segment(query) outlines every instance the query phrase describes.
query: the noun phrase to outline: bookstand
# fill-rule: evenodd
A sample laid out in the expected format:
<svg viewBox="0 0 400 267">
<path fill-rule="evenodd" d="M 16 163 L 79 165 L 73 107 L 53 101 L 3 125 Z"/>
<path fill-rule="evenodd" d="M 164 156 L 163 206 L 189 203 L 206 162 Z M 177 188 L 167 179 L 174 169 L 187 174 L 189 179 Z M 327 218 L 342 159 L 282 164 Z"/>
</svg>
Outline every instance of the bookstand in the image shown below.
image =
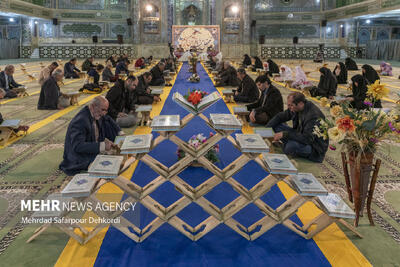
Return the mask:
<svg viewBox="0 0 400 267">
<path fill-rule="evenodd" d="M 16 138 L 20 136 L 28 134 L 26 133 L 28 132 L 23 132 L 23 134 L 18 134 L 19 130 L 18 132 L 17 128 L 4 126 L 0 126 L 0 146 L 4 146 L 10 139 Z"/>
</svg>

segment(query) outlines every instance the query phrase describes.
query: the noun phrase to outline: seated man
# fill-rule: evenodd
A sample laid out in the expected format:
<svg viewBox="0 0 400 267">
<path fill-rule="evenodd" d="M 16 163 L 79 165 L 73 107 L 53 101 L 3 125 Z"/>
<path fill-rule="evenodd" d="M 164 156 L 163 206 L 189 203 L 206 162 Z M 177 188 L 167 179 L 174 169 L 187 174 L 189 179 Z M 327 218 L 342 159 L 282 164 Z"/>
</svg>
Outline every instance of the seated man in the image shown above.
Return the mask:
<svg viewBox="0 0 400 267">
<path fill-rule="evenodd" d="M 251 103 L 257 101 L 259 97 L 260 94 L 256 84 L 252 78 L 248 75 L 247 76 L 246 72 L 244 68 L 239 68 L 237 72 L 237 77 L 240 81 L 238 89 L 235 93 L 234 98 L 235 102 Z"/>
<path fill-rule="evenodd" d="M 146 58 L 142 57 L 138 59 L 137 59 L 135 63 L 135 68 L 139 68 L 141 69 L 145 68 L 145 59 Z"/>
<path fill-rule="evenodd" d="M 19 84 L 14 80 L 13 75 L 15 71 L 15 69 L 13 65 L 7 65 L 4 70 L 5 71 L 0 72 L 0 88 L 4 89 L 6 93 L 5 97 L 10 98 L 12 98 L 17 97 L 17 93 L 11 89 L 16 88 L 21 86 L 23 85 Z"/>
<path fill-rule="evenodd" d="M 115 82 L 118 78 L 114 73 L 113 75 L 112 68 L 112 63 L 109 61 L 108 61 L 103 71 L 102 72 L 102 81 Z"/>
<path fill-rule="evenodd" d="M 288 109 L 279 113 L 273 118 L 269 122 L 265 127 L 272 127 L 276 133 L 274 137 L 274 142 L 282 141 L 283 145 L 283 152 L 291 156 L 306 158 L 315 162 L 323 162 L 329 143 L 329 139 L 325 140 L 321 137 L 316 136 L 313 132 L 315 126 L 319 126 L 320 120 L 325 117 L 317 106 L 311 102 L 306 100 L 305 96 L 299 92 L 291 92 L 287 98 Z M 292 120 L 293 128 L 290 127 L 283 123 Z"/>
<path fill-rule="evenodd" d="M 165 70 L 169 70 L 169 71 L 173 72 L 175 71 L 175 67 L 174 60 L 172 57 L 168 57 L 166 60 L 165 65 Z"/>
<path fill-rule="evenodd" d="M 108 112 L 110 117 L 115 120 L 117 124 L 121 127 L 130 127 L 136 124 L 137 119 L 135 113 L 134 107 L 135 95 L 131 95 L 135 90 L 138 83 L 138 79 L 134 76 L 130 76 L 124 81 L 120 79 L 115 84 L 107 93 L 106 97 L 109 102 L 109 107 Z"/>
<path fill-rule="evenodd" d="M 79 75 L 80 71 L 76 66 L 77 60 L 76 58 L 72 58 L 69 62 L 65 63 L 64 68 L 64 77 L 67 78 L 79 78 Z"/>
<path fill-rule="evenodd" d="M 104 69 L 104 67 L 101 63 L 94 68 L 90 69 L 88 73 L 87 73 L 89 78 L 93 78 L 93 86 L 95 87 L 99 87 L 100 74 Z"/>
<path fill-rule="evenodd" d="M 89 165 L 93 162 L 97 155 L 106 151 L 110 151 L 113 146 L 113 141 L 117 135 L 122 134 L 120 129 L 113 120 L 109 118 L 107 114 L 108 106 L 108 101 L 102 96 L 97 96 L 89 105 L 82 108 L 79 112 L 71 121 L 68 127 L 65 140 L 63 159 L 59 167 L 63 171 L 68 175 L 74 175 L 87 170 Z"/>
<path fill-rule="evenodd" d="M 117 60 L 116 55 L 111 55 L 108 59 L 107 57 L 106 64 L 109 62 L 113 65 L 111 66 L 115 68 L 117 63 Z"/>
<path fill-rule="evenodd" d="M 128 75 L 129 73 L 128 66 L 126 61 L 122 60 L 123 61 L 119 61 L 116 66 L 115 74 L 117 75 L 122 74 L 126 74 Z"/>
<path fill-rule="evenodd" d="M 158 63 L 158 64 L 151 69 L 152 81 L 151 79 L 150 85 L 156 86 L 160 86 L 164 84 L 165 82 L 163 73 L 165 69 L 165 63 L 161 62 Z"/>
<path fill-rule="evenodd" d="M 93 65 L 94 57 L 92 57 L 94 56 L 90 57 L 83 62 L 82 67 L 82 71 L 86 71 L 87 72 L 91 69 L 95 67 L 94 63 Z"/>
<path fill-rule="evenodd" d="M 126 62 L 127 66 L 128 65 L 131 63 L 127 54 L 124 54 L 120 56 L 117 62 L 121 62 L 122 61 Z"/>
<path fill-rule="evenodd" d="M 257 78 L 255 82 L 258 88 L 261 92 L 261 96 L 258 101 L 252 104 L 246 106 L 249 111 L 251 111 L 249 118 L 252 123 L 260 124 L 264 125 L 268 123 L 274 116 L 283 110 L 283 101 L 282 96 L 280 92 L 277 88 L 273 86 L 270 79 L 266 75 L 262 75 Z"/>
<path fill-rule="evenodd" d="M 237 86 L 238 84 L 236 68 L 232 67 L 229 61 L 224 61 L 223 65 L 223 69 L 219 72 L 219 77 L 220 79 L 216 86 L 216 87 L 221 86 Z"/>
<path fill-rule="evenodd" d="M 149 83 L 151 82 L 152 78 L 151 72 L 145 72 L 144 74 L 138 77 L 138 85 L 136 88 L 136 92 L 138 103 L 143 105 L 148 104 L 152 104 L 153 102 L 157 102 L 161 100 L 159 96 L 153 95 L 152 96 L 151 91 L 149 87 Z"/>
<path fill-rule="evenodd" d="M 58 82 L 62 81 L 63 77 L 63 73 L 61 69 L 56 69 L 52 74 L 42 85 L 38 102 L 38 110 L 47 110 L 62 109 L 69 106 L 70 102 L 68 98 L 63 96 L 60 91 L 58 84 Z"/>
<path fill-rule="evenodd" d="M 50 65 L 42 69 L 39 75 L 38 83 L 42 86 L 45 81 L 49 78 L 54 70 L 58 67 L 58 63 L 56 62 L 52 62 Z"/>
</svg>

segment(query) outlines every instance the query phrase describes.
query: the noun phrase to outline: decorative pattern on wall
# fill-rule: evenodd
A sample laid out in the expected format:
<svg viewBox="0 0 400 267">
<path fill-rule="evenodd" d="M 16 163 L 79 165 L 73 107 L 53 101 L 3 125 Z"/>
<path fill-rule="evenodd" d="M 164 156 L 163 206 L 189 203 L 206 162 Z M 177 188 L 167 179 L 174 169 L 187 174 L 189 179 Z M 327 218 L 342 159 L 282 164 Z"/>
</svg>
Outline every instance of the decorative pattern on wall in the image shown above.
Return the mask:
<svg viewBox="0 0 400 267">
<path fill-rule="evenodd" d="M 100 45 L 95 47 L 93 46 L 75 45 L 77 46 L 39 46 L 39 52 L 40 58 L 74 58 L 72 57 L 81 58 L 87 58 L 93 55 L 97 58 L 106 58 L 112 54 L 116 54 L 118 55 L 123 54 L 127 54 L 131 57 L 136 57 L 137 53 L 135 47 L 131 46 L 104 46 Z M 26 57 L 26 54 L 23 55 Z"/>
<path fill-rule="evenodd" d="M 320 28 L 318 24 L 309 25 L 293 24 L 274 24 L 270 25 L 264 25 L 258 28 L 257 31 L 259 35 L 265 35 L 266 38 L 291 38 L 297 36 L 303 38 L 319 38 L 319 32 Z"/>
<path fill-rule="evenodd" d="M 129 36 L 129 32 L 128 27 L 127 25 L 112 23 L 111 23 L 110 27 L 111 31 L 110 33 L 110 37 L 115 38 L 118 36 L 116 35 L 124 35 L 122 36 L 127 37 Z"/>
<path fill-rule="evenodd" d="M 320 11 L 320 1 L 310 0 L 295 0 L 297 1 L 291 0 L 256 0 L 254 6 L 255 12 L 293 12 L 300 11 L 298 12 L 311 11 Z"/>
<path fill-rule="evenodd" d="M 62 22 L 60 25 L 60 37 L 73 37 L 77 38 L 82 37 L 92 37 L 90 36 L 96 35 L 100 37 L 104 37 L 104 23 L 100 23 L 70 22 Z"/>
<path fill-rule="evenodd" d="M 264 59 L 272 58 L 291 59 L 313 59 L 318 51 L 318 47 L 296 47 L 298 48 L 290 47 L 275 47 L 261 46 L 261 57 Z M 324 50 L 324 54 L 325 58 L 340 58 L 340 47 L 326 47 Z"/>
<path fill-rule="evenodd" d="M 93 10 L 100 10 L 104 9 L 104 0 L 58 0 L 58 8 L 62 9 L 66 9 Z"/>
<path fill-rule="evenodd" d="M 31 56 L 32 52 L 31 46 L 22 46 L 22 50 L 21 48 L 22 52 L 21 50 L 22 54 L 21 57 L 24 58 L 29 58 Z"/>
</svg>

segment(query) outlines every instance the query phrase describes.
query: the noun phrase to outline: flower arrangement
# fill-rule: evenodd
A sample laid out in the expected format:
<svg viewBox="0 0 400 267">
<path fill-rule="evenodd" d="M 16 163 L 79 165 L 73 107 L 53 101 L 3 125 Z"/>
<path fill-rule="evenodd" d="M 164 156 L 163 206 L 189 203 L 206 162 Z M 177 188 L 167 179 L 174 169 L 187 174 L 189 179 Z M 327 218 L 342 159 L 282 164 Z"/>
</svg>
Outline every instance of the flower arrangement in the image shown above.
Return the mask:
<svg viewBox="0 0 400 267">
<path fill-rule="evenodd" d="M 191 90 L 189 89 L 187 94 L 184 96 L 188 102 L 189 102 L 195 106 L 197 108 L 198 103 L 200 103 L 200 102 L 205 95 L 208 93 L 200 90 L 194 89 Z"/>
<path fill-rule="evenodd" d="M 197 73 L 193 73 L 189 78 L 188 81 L 195 83 L 200 81 L 200 78 L 198 74 Z"/>
<path fill-rule="evenodd" d="M 372 103 L 367 101 L 363 103 L 369 107 L 365 110 L 358 110 L 350 108 L 348 103 L 333 106 L 330 110 L 330 114 L 332 118 L 326 118 L 321 120 L 319 126 L 314 127 L 314 134 L 325 139 L 329 137 L 331 143 L 329 148 L 336 151 L 336 145 L 343 145 L 350 152 L 359 152 L 363 153 L 370 152 L 375 152 L 377 146 L 380 142 L 394 138 L 399 139 L 400 137 L 400 123 L 396 123 L 397 116 L 392 111 L 387 114 L 382 111 L 379 111 L 372 109 Z"/>
<path fill-rule="evenodd" d="M 197 149 L 199 147 L 207 141 L 207 138 L 202 133 L 198 133 L 200 134 L 194 135 L 188 140 L 189 145 Z M 219 146 L 217 143 L 213 148 L 209 150 L 205 156 L 210 162 L 215 163 L 219 161 L 218 155 L 219 151 Z M 179 160 L 185 157 L 185 153 L 182 149 L 178 148 L 177 152 L 178 160 Z M 210 132 L 209 138 L 211 138 L 214 134 Z"/>
<path fill-rule="evenodd" d="M 197 64 L 198 58 L 196 53 L 191 53 L 191 56 L 189 56 L 189 63 L 191 67 L 189 71 L 195 74 L 196 72 L 197 74 Z"/>
</svg>

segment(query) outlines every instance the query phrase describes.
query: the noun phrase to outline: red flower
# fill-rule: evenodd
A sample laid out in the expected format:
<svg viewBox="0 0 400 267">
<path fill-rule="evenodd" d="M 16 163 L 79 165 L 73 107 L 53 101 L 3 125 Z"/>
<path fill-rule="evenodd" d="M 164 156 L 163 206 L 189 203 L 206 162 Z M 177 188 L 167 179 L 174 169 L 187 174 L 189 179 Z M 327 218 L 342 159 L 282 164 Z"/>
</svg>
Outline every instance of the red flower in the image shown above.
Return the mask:
<svg viewBox="0 0 400 267">
<path fill-rule="evenodd" d="M 192 103 L 193 105 L 197 105 L 201 100 L 202 98 L 202 94 L 198 92 L 193 92 L 189 95 L 188 100 L 188 101 Z"/>
<path fill-rule="evenodd" d="M 354 120 L 353 120 L 348 116 L 344 116 L 346 117 L 337 120 L 336 122 L 338 129 L 342 131 L 343 132 L 353 132 L 355 129 Z"/>
</svg>

